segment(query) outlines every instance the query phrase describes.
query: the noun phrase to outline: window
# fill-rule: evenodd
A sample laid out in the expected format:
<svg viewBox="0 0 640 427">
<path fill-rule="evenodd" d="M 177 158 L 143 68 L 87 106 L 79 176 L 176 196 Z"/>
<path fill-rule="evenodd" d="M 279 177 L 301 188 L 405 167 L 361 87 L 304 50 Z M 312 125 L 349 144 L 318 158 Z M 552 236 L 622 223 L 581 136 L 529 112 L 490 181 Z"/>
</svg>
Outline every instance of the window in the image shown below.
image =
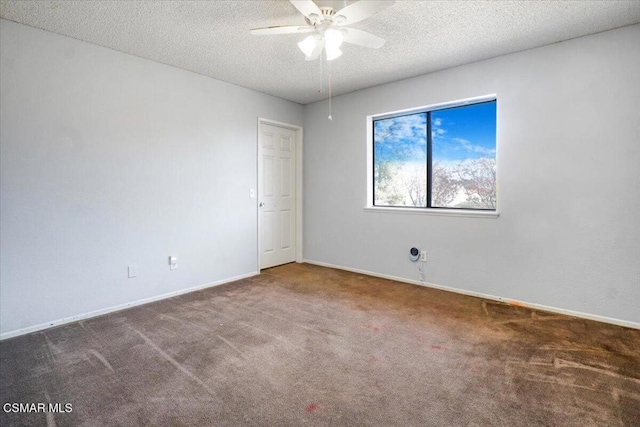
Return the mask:
<svg viewBox="0 0 640 427">
<path fill-rule="evenodd" d="M 389 116 L 376 117 L 372 118 L 373 132 L 373 157 L 372 205 L 378 207 L 436 208 L 496 211 L 496 99 L 471 104 L 436 107 Z"/>
</svg>

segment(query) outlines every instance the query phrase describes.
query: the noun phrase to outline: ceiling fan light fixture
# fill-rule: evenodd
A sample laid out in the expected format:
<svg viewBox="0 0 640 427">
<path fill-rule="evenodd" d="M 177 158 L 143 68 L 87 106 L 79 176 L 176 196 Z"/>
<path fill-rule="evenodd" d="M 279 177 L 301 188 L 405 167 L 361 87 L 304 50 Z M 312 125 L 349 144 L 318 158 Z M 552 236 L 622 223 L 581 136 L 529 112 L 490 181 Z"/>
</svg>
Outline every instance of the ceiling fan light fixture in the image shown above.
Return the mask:
<svg viewBox="0 0 640 427">
<path fill-rule="evenodd" d="M 339 57 L 342 55 L 342 51 L 339 49 L 342 44 L 344 40 L 344 35 L 342 31 L 332 28 L 328 28 L 324 33 L 325 46 L 326 56 L 327 60 L 330 61 Z"/>
<path fill-rule="evenodd" d="M 314 35 L 310 35 L 300 42 L 298 44 L 300 50 L 304 53 L 306 57 L 310 57 L 317 45 L 318 41 L 318 40 Z"/>
<path fill-rule="evenodd" d="M 326 43 L 326 45 L 336 49 L 340 47 L 344 40 L 344 36 L 341 30 L 330 28 L 325 31 L 324 36 Z"/>
<path fill-rule="evenodd" d="M 337 47 L 327 44 L 325 45 L 326 57 L 327 61 L 330 61 L 335 59 L 341 56 L 342 55 L 342 51 Z"/>
</svg>

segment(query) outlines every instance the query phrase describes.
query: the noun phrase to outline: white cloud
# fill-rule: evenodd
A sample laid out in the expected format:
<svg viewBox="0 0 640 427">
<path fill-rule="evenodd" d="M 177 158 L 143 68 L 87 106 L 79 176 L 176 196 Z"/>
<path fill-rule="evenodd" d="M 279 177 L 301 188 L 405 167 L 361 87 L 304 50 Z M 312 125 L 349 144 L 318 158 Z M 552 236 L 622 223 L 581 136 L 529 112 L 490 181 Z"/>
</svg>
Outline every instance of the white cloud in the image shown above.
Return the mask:
<svg viewBox="0 0 640 427">
<path fill-rule="evenodd" d="M 443 137 L 441 136 L 447 133 L 447 130 L 442 128 L 442 119 L 440 118 L 434 118 L 436 119 L 432 119 L 432 138 L 434 139 L 438 139 Z"/>
<path fill-rule="evenodd" d="M 390 143 L 396 140 L 401 140 L 411 138 L 421 140 L 425 139 L 424 134 L 426 127 L 426 118 L 424 114 L 414 114 L 377 121 L 375 125 L 375 140 L 388 139 Z"/>
<path fill-rule="evenodd" d="M 478 146 L 474 146 L 474 151 L 481 154 L 486 155 L 495 155 L 496 151 L 495 149 L 492 149 L 484 147 Z"/>
<path fill-rule="evenodd" d="M 478 145 L 473 144 L 469 141 L 465 139 L 461 138 L 452 138 L 452 140 L 456 142 L 466 150 L 469 151 L 485 155 L 495 155 L 495 149 L 485 147 Z"/>
</svg>

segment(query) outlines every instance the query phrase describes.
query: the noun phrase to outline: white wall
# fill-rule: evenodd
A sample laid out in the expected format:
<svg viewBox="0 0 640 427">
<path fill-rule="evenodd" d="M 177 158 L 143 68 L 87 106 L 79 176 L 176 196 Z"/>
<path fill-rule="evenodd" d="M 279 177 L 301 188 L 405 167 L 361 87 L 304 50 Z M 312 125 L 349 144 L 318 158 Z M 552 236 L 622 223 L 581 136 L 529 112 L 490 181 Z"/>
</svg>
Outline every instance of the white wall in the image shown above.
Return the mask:
<svg viewBox="0 0 640 427">
<path fill-rule="evenodd" d="M 416 265 L 407 260 L 408 250 L 413 244 L 428 251 L 425 280 L 433 284 L 617 320 L 640 323 L 640 89 L 638 74 L 640 67 L 640 25 L 628 27 L 455 68 L 338 97 L 333 100 L 333 121 L 328 122 L 326 101 L 304 106 L 305 128 L 305 259 L 418 281 Z M 365 212 L 366 190 L 366 115 L 496 93 L 498 100 L 498 191 L 499 219 L 490 219 Z"/>
<path fill-rule="evenodd" d="M 7 21 L 0 20 L 1 132 L 1 222 L 0 331 L 5 337 L 45 323 L 230 278 L 253 273 L 257 270 L 256 199 L 249 198 L 249 189 L 256 186 L 256 145 L 258 116 L 298 125 L 302 123 L 302 106 L 182 70 Z M 179 270 L 169 271 L 167 256 L 179 256 Z M 128 264 L 137 264 L 138 278 L 127 279 Z"/>
</svg>

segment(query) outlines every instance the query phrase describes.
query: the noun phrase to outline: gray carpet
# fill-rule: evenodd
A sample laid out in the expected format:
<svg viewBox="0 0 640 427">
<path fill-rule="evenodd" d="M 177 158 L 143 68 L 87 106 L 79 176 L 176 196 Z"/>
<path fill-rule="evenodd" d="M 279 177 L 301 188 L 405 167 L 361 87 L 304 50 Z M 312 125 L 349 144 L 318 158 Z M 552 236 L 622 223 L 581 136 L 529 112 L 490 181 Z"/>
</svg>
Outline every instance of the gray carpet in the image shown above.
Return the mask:
<svg viewBox="0 0 640 427">
<path fill-rule="evenodd" d="M 1 403 L 71 403 L 72 412 L 38 413 L 0 413 L 1 426 L 28 425 L 135 425 L 392 426 L 640 426 L 640 331 L 522 308 L 401 283 L 304 264 L 291 264 L 264 271 L 260 276 L 0 342 Z"/>
</svg>

